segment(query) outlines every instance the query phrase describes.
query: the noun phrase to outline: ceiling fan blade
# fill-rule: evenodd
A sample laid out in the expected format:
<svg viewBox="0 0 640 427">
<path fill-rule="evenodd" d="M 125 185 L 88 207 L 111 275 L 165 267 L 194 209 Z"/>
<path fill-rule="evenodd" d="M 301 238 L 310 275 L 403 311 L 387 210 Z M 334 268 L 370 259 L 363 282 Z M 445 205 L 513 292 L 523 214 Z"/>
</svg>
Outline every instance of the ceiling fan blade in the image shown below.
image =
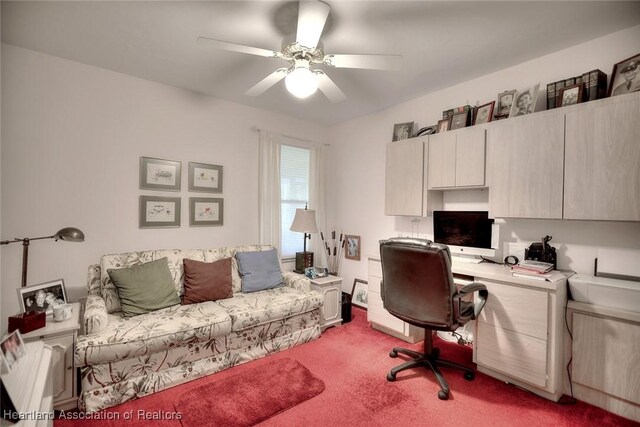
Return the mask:
<svg viewBox="0 0 640 427">
<path fill-rule="evenodd" d="M 197 38 L 198 44 L 211 46 L 218 49 L 249 54 L 266 57 L 280 57 L 281 53 L 275 51 L 238 44 L 222 41 L 203 36 Z"/>
<path fill-rule="evenodd" d="M 331 54 L 324 57 L 323 62 L 327 65 L 339 68 L 355 68 L 381 70 L 399 70 L 401 65 L 402 57 L 401 55 L 384 55 L 374 54 L 370 55 L 366 54 Z"/>
<path fill-rule="evenodd" d="M 262 94 L 285 77 L 286 77 L 288 69 L 286 68 L 280 68 L 269 75 L 247 91 L 244 95 L 253 96 L 258 96 Z"/>
<path fill-rule="evenodd" d="M 330 5 L 317 0 L 301 0 L 299 3 L 299 8 L 296 41 L 302 46 L 311 49 L 316 48 L 330 11 Z"/>
<path fill-rule="evenodd" d="M 315 70 L 314 72 L 316 75 L 318 83 L 318 87 L 327 97 L 330 101 L 334 103 L 338 103 L 343 101 L 347 98 L 343 91 L 323 72 L 319 70 Z"/>
</svg>

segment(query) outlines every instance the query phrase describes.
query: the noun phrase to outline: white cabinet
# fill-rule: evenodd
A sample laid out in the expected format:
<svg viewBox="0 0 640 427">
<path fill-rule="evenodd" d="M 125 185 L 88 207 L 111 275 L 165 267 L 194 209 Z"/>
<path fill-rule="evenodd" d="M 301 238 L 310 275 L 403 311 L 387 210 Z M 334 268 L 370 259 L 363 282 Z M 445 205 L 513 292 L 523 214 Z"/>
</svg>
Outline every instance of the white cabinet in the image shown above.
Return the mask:
<svg viewBox="0 0 640 427">
<path fill-rule="evenodd" d="M 485 186 L 485 129 L 481 127 L 472 127 L 429 136 L 428 145 L 429 160 L 428 165 L 428 189 L 436 189 L 480 187 Z"/>
<path fill-rule="evenodd" d="M 630 94 L 588 104 L 577 106 L 566 114 L 565 168 L 564 185 L 565 189 L 564 202 L 564 219 L 616 220 L 640 221 L 640 94 Z"/>
<path fill-rule="evenodd" d="M 321 309 L 321 315 L 320 324 L 321 330 L 324 330 L 331 326 L 340 325 L 342 321 L 341 315 L 342 287 L 342 278 L 330 275 L 329 276 L 310 280 L 312 290 L 318 291 L 323 295 L 324 303 Z"/>
</svg>

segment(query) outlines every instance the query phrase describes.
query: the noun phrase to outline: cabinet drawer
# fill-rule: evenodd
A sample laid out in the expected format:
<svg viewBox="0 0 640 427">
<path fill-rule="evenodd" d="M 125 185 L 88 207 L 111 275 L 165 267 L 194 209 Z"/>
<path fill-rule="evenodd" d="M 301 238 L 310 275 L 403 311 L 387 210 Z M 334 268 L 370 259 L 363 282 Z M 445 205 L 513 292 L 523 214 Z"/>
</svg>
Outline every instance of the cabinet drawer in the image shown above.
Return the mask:
<svg viewBox="0 0 640 427">
<path fill-rule="evenodd" d="M 382 279 L 381 277 L 369 275 L 368 278 L 368 291 L 371 292 L 375 292 L 379 294 L 381 294 L 381 284 Z"/>
<path fill-rule="evenodd" d="M 547 341 L 502 329 L 483 323 L 478 323 L 476 347 L 477 363 L 515 378 L 543 388 L 547 386 Z"/>
<path fill-rule="evenodd" d="M 382 270 L 381 263 L 380 261 L 376 261 L 369 259 L 368 264 L 368 274 L 373 276 L 382 277 Z"/>
<path fill-rule="evenodd" d="M 477 279 L 487 286 L 489 294 L 486 304 L 479 317 L 479 322 L 542 339 L 547 340 L 549 303 L 547 292 L 496 283 L 481 279 Z"/>
<path fill-rule="evenodd" d="M 379 325 L 384 326 L 401 334 L 405 333 L 404 327 L 405 323 L 401 320 L 393 316 L 387 311 L 384 309 L 382 300 L 379 293 L 369 290 L 368 299 L 367 316 L 369 322 L 373 322 Z"/>
</svg>

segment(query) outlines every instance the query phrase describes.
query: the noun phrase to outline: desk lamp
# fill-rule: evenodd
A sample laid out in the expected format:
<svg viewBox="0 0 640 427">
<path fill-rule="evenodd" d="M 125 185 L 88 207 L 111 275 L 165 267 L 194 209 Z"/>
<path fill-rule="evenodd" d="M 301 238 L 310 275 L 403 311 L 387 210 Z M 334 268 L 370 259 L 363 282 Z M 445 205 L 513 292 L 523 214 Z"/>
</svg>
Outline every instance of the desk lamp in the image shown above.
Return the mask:
<svg viewBox="0 0 640 427">
<path fill-rule="evenodd" d="M 296 252 L 296 259 L 294 272 L 304 274 L 305 268 L 313 266 L 314 260 L 313 258 L 314 254 L 306 251 L 306 240 L 311 238 L 311 233 L 318 233 L 318 229 L 316 224 L 315 211 L 313 210 L 308 210 L 308 206 L 305 204 L 305 209 L 296 209 L 294 220 L 290 228 L 291 231 L 300 232 L 304 232 L 303 248 L 303 252 Z"/>
</svg>

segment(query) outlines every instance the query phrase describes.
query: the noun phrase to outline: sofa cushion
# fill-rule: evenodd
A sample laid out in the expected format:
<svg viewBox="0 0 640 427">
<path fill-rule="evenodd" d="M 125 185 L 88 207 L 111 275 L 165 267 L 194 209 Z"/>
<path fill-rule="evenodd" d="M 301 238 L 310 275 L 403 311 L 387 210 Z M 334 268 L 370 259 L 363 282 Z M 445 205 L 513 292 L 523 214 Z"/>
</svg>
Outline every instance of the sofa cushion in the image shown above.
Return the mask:
<svg viewBox="0 0 640 427">
<path fill-rule="evenodd" d="M 265 290 L 278 287 L 284 284 L 276 249 L 272 249 L 267 251 L 243 252 L 236 253 L 236 257 L 238 264 L 238 268 L 242 281 L 242 292 L 246 293 Z"/>
<path fill-rule="evenodd" d="M 196 342 L 206 342 L 229 334 L 231 330 L 231 319 L 226 310 L 213 301 L 187 305 L 177 305 L 145 314 L 140 316 L 126 318 L 119 315 L 109 315 L 108 325 L 98 333 L 78 336 L 75 351 L 75 363 L 78 367 L 122 360 L 152 354 L 159 351 Z"/>
<path fill-rule="evenodd" d="M 322 306 L 323 302 L 322 296 L 318 291 L 304 292 L 288 287 L 281 287 L 273 289 L 249 293 L 236 293 L 233 298 L 216 301 L 220 306 L 226 309 L 231 319 L 231 331 L 238 331 L 255 326 L 282 319 L 295 315 L 308 312 Z"/>
<path fill-rule="evenodd" d="M 232 257 L 232 273 L 233 289 L 234 293 L 241 292 L 241 279 L 239 274 L 237 261 L 235 256 L 237 253 L 246 252 L 265 251 L 273 249 L 275 248 L 270 245 L 246 245 L 242 246 L 226 247 L 212 249 L 204 249 L 204 262 L 212 262 L 223 258 Z"/>
<path fill-rule="evenodd" d="M 231 298 L 233 296 L 231 270 L 232 258 L 225 258 L 209 263 L 192 260 L 184 258 L 183 262 L 184 266 L 184 292 L 182 296 L 182 304 L 190 304 L 207 301 L 215 301 L 221 299 Z"/>
<path fill-rule="evenodd" d="M 124 316 L 135 316 L 171 306 L 180 303 L 179 299 L 173 284 L 166 257 L 160 259 L 132 267 L 117 269 L 108 269 L 108 273 L 111 279 L 116 286 L 121 305 L 121 309 Z"/>
</svg>

